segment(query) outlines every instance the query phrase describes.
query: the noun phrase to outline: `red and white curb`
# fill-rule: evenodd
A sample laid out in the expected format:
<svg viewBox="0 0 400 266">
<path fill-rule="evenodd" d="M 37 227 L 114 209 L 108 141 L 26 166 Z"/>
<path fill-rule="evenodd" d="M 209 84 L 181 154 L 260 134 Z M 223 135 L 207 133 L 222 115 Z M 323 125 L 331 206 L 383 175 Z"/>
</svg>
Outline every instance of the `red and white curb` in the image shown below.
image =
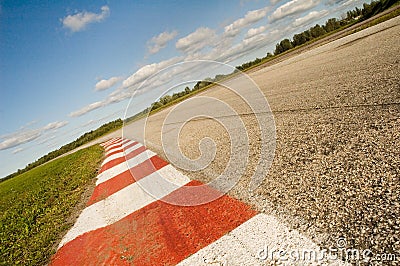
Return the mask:
<svg viewBox="0 0 400 266">
<path fill-rule="evenodd" d="M 202 187 L 200 195 L 186 195 L 188 186 L 200 186 L 201 182 L 191 180 L 140 143 L 128 139 L 114 138 L 102 144 L 107 154 L 98 176 L 95 189 L 85 208 L 79 216 L 75 224 L 64 237 L 51 261 L 50 265 L 209 265 L 264 265 L 278 259 L 285 265 L 341 265 L 340 261 L 315 260 L 285 257 L 279 257 L 279 251 L 295 252 L 310 251 L 317 253 L 322 251 L 316 244 L 295 230 L 291 230 L 271 215 L 259 214 L 247 205 L 231 197 L 224 195 L 215 200 L 205 204 L 194 206 L 180 206 L 169 204 L 167 199 L 190 197 L 197 200 L 219 192 L 207 186 Z M 155 192 L 160 199 L 155 198 L 144 191 L 142 187 L 154 187 Z"/>
</svg>

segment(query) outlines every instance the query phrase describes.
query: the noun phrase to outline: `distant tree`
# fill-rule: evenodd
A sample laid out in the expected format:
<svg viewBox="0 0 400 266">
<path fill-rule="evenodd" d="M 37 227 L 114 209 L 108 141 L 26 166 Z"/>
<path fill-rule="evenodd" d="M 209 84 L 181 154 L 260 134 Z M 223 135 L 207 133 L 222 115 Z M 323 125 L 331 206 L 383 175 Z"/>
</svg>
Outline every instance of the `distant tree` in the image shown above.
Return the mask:
<svg viewBox="0 0 400 266">
<path fill-rule="evenodd" d="M 313 38 L 316 38 L 321 36 L 327 33 L 326 32 L 319 24 L 316 24 L 314 27 L 310 28 L 310 33 Z"/>
<path fill-rule="evenodd" d="M 161 97 L 159 101 L 162 105 L 164 105 L 168 103 L 172 100 L 172 96 L 168 95 L 164 95 L 166 96 Z"/>
<path fill-rule="evenodd" d="M 241 66 L 237 66 L 235 67 L 237 72 L 239 71 L 243 71 L 243 67 L 240 65 Z"/>
<path fill-rule="evenodd" d="M 194 86 L 193 90 L 197 90 L 200 89 L 200 83 L 202 82 L 198 81 Z"/>
<path fill-rule="evenodd" d="M 199 89 L 203 88 L 211 84 L 213 82 L 209 81 L 202 81 L 198 83 L 199 85 Z"/>
<path fill-rule="evenodd" d="M 295 34 L 293 37 L 293 46 L 298 46 L 303 44 L 307 42 L 308 40 L 308 39 L 305 33 L 303 32 L 299 34 Z"/>
<path fill-rule="evenodd" d="M 163 104 L 157 101 L 158 102 L 153 103 L 152 106 L 151 110 L 155 110 L 161 107 Z"/>
<path fill-rule="evenodd" d="M 217 74 L 215 77 L 213 82 L 216 82 L 221 80 L 227 77 L 228 75 L 221 74 Z"/>
<path fill-rule="evenodd" d="M 282 40 L 280 44 L 284 52 L 285 51 L 286 51 L 292 48 L 293 48 L 293 46 L 290 40 L 289 39 L 285 39 L 283 40 Z"/>
<path fill-rule="evenodd" d="M 310 32 L 310 30 L 307 30 L 303 32 L 305 37 L 306 37 L 307 41 L 311 40 L 313 38 Z"/>
<path fill-rule="evenodd" d="M 280 43 L 277 43 L 275 48 L 274 55 L 277 55 L 283 52 L 284 51 Z"/>
<path fill-rule="evenodd" d="M 362 14 L 362 10 L 357 7 L 355 9 L 357 16 L 363 15 Z"/>
<path fill-rule="evenodd" d="M 371 2 L 371 4 L 364 3 L 363 6 L 362 15 L 365 17 L 369 17 L 372 12 L 373 7 L 373 3 L 375 2 Z"/>
<path fill-rule="evenodd" d="M 324 29 L 326 32 L 330 32 L 335 30 L 339 28 L 340 28 L 340 24 L 337 20 L 336 18 L 331 18 L 326 21 L 326 25 L 325 23 Z"/>
</svg>

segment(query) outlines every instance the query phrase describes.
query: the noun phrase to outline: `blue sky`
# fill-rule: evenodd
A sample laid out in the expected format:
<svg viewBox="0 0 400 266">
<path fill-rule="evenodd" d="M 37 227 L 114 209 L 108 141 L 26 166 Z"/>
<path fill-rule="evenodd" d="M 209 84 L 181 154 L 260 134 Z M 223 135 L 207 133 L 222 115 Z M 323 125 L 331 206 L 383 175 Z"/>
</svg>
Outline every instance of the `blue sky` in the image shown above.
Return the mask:
<svg viewBox="0 0 400 266">
<path fill-rule="evenodd" d="M 77 138 L 82 134 L 116 118 L 122 118 L 130 96 L 147 77 L 172 64 L 189 60 L 204 59 L 227 63 L 234 66 L 272 52 L 277 41 L 301 31 L 317 23 L 322 23 L 331 17 L 339 17 L 348 10 L 360 5 L 365 1 L 355 0 L 318 0 L 266 1 L 256 0 L 164 1 L 160 0 L 138 1 L 117 0 L 99 1 L 27 1 L 0 1 L 0 159 L 1 163 L 0 177 L 6 176 L 47 153 Z M 141 91 L 132 101 L 135 110 L 139 111 L 148 106 L 155 99 L 150 89 Z"/>
</svg>

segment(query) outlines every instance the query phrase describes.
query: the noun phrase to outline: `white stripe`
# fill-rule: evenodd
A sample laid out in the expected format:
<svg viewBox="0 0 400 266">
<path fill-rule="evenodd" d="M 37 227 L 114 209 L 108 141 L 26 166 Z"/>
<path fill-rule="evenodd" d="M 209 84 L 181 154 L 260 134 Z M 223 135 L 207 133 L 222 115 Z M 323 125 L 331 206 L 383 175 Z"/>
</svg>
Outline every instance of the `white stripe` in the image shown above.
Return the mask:
<svg viewBox="0 0 400 266">
<path fill-rule="evenodd" d="M 136 142 L 133 140 L 126 140 L 124 143 L 119 146 L 113 147 L 113 148 L 106 151 L 106 156 L 107 156 L 111 153 L 117 150 L 120 150 L 126 147 L 127 146 L 131 145 L 131 144 Z"/>
<path fill-rule="evenodd" d="M 122 145 L 114 147 L 106 151 L 105 155 L 107 156 L 111 153 L 117 150 L 123 149 L 124 148 L 135 142 L 136 141 L 128 140 L 127 141 L 122 144 Z"/>
<path fill-rule="evenodd" d="M 118 142 L 111 145 L 105 148 L 106 151 L 110 151 L 109 150 L 119 146 L 124 142 L 128 140 L 120 140 L 122 141 L 118 141 Z"/>
<path fill-rule="evenodd" d="M 121 140 L 117 141 L 116 141 L 109 144 L 104 147 L 106 149 L 107 149 L 112 146 L 118 144 L 122 143 L 121 142 Z"/>
<path fill-rule="evenodd" d="M 109 140 L 99 145 L 107 146 L 105 145 L 107 145 L 116 139 L 113 138 Z"/>
<path fill-rule="evenodd" d="M 149 150 L 145 150 L 145 151 L 141 153 L 127 161 L 125 161 L 104 171 L 97 176 L 96 186 L 122 173 L 130 168 L 131 168 L 141 163 L 155 155 L 157 155 L 155 153 Z"/>
<path fill-rule="evenodd" d="M 260 265 L 260 263 L 255 257 L 251 255 L 241 243 L 231 235 L 227 234 L 211 244 L 177 264 L 178 265 L 186 265 L 190 266 L 195 265 L 247 265 Z"/>
<path fill-rule="evenodd" d="M 104 143 L 103 142 L 103 146 L 108 146 L 115 143 L 116 142 L 120 141 L 121 139 L 122 138 L 118 138 L 116 139 L 112 139 Z"/>
<path fill-rule="evenodd" d="M 93 204 L 84 209 L 73 226 L 64 237 L 59 245 L 59 248 L 66 244 L 66 243 L 87 232 L 110 225 L 116 222 L 134 212 L 157 200 L 155 197 L 145 192 L 141 187 L 151 187 L 157 196 L 164 197 L 180 187 L 182 187 L 190 181 L 188 177 L 182 174 L 170 165 L 167 165 L 159 170 L 111 195 L 103 200 Z"/>
<path fill-rule="evenodd" d="M 123 138 L 119 137 L 115 137 L 117 138 L 113 138 L 108 141 L 108 143 L 114 142 L 118 140 L 121 140 Z"/>
<path fill-rule="evenodd" d="M 132 143 L 136 142 L 131 140 L 126 140 L 124 141 L 123 142 L 118 144 L 113 147 L 112 148 L 111 145 L 109 149 L 105 149 L 106 153 L 107 156 L 108 154 L 125 147 L 131 144 Z"/>
<path fill-rule="evenodd" d="M 128 142 L 126 141 L 131 141 L 128 139 L 121 139 L 107 146 L 105 149 L 108 150 L 114 147 L 114 146 L 123 145 L 121 144 Z"/>
<path fill-rule="evenodd" d="M 107 163 L 113 160 L 118 158 L 123 157 L 126 155 L 127 155 L 133 151 L 143 146 L 139 143 L 138 143 L 130 148 L 118 153 L 112 154 L 114 155 L 109 156 L 105 159 L 101 165 L 102 166 L 103 166 Z"/>
<path fill-rule="evenodd" d="M 258 214 L 216 241 L 182 261 L 177 265 L 208 265 L 214 263 L 220 262 L 224 265 L 269 265 L 272 261 L 283 263 L 279 265 L 347 265 L 339 260 L 331 260 L 323 259 L 324 254 L 329 255 L 325 253 L 313 241 L 299 233 L 297 230 L 291 230 L 272 215 Z M 295 262 L 295 257 L 289 254 L 307 254 L 306 259 L 301 259 Z M 307 259 L 311 251 L 318 256 L 316 262 L 312 256 L 312 260 Z M 280 251 L 287 251 L 287 256 L 279 257 Z M 327 257 L 332 259 L 334 257 Z"/>
<path fill-rule="evenodd" d="M 110 143 L 110 141 L 106 141 L 108 142 L 100 143 L 100 146 L 105 147 L 109 144 L 107 143 Z"/>
<path fill-rule="evenodd" d="M 120 143 L 123 145 L 129 142 L 135 142 L 133 140 L 127 139 L 122 139 L 124 140 Z"/>
</svg>

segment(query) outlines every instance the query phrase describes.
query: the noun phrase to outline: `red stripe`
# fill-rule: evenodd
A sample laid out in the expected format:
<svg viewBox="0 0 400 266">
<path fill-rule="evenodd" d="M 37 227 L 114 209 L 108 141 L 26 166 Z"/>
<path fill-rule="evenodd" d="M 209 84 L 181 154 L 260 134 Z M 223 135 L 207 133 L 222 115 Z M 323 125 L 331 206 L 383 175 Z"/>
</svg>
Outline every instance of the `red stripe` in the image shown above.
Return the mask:
<svg viewBox="0 0 400 266">
<path fill-rule="evenodd" d="M 69 242 L 60 249 L 53 258 L 51 264 L 56 265 L 98 265 L 102 264 L 109 265 L 171 265 L 179 262 L 215 241 L 255 215 L 257 213 L 242 202 L 225 195 L 216 200 L 209 203 L 193 207 L 176 206 L 159 201 L 152 203 L 109 226 L 89 232 Z M 203 194 L 198 196 L 203 197 L 213 195 L 217 192 L 208 187 L 203 187 Z M 171 197 L 186 197 L 185 190 L 178 189 L 169 196 Z M 189 185 L 200 185 L 200 182 L 192 181 Z"/>
<path fill-rule="evenodd" d="M 126 160 L 129 160 L 141 153 L 145 151 L 146 149 L 146 147 L 144 146 L 142 146 L 138 148 L 131 152 L 125 156 Z"/>
<path fill-rule="evenodd" d="M 135 141 L 130 144 L 124 147 L 123 149 L 126 150 L 138 144 L 138 143 L 139 142 Z"/>
<path fill-rule="evenodd" d="M 122 146 L 129 142 L 131 141 L 129 140 L 125 140 L 119 143 L 113 144 L 116 146 L 111 147 L 112 145 L 106 148 L 105 149 L 106 152 L 109 152 L 115 149 L 118 149 L 124 147 Z"/>
<path fill-rule="evenodd" d="M 121 141 L 121 145 L 123 145 L 129 142 L 131 142 L 131 140 L 129 139 L 124 139 L 122 143 Z"/>
<path fill-rule="evenodd" d="M 107 147 L 112 145 L 122 140 L 123 139 L 118 138 L 120 139 L 116 139 L 112 141 L 107 143 L 105 146 Z"/>
<path fill-rule="evenodd" d="M 107 146 L 108 145 L 113 142 L 117 140 L 115 139 L 109 139 L 109 140 L 103 143 L 103 145 Z"/>
<path fill-rule="evenodd" d="M 120 143 L 116 144 L 113 145 L 116 145 L 112 147 L 112 145 L 108 147 L 105 148 L 106 153 L 107 152 L 117 148 L 121 148 L 122 146 L 122 144 Z"/>
<path fill-rule="evenodd" d="M 123 148 L 116 150 L 115 150 L 111 152 L 106 155 L 108 157 L 114 154 L 125 151 L 137 144 L 139 143 L 135 141 L 128 145 Z"/>
<path fill-rule="evenodd" d="M 108 169 L 112 168 L 113 166 L 117 165 L 126 161 L 124 156 L 117 158 L 109 162 L 102 166 L 102 167 L 99 172 L 100 173 L 101 173 L 107 170 Z"/>
<path fill-rule="evenodd" d="M 121 152 L 123 152 L 123 151 L 122 147 L 121 149 L 115 150 L 106 155 L 106 157 L 108 157 L 114 154 Z"/>
<path fill-rule="evenodd" d="M 92 195 L 87 204 L 88 206 L 94 203 L 104 199 L 138 180 L 144 177 L 149 175 L 167 165 L 169 164 L 156 155 L 134 167 L 96 186 Z"/>
<path fill-rule="evenodd" d="M 101 173 L 108 169 L 109 169 L 132 158 L 145 151 L 146 150 L 145 146 L 142 146 L 137 149 L 136 149 L 125 156 L 120 157 L 110 161 L 103 165 L 99 173 Z"/>
<path fill-rule="evenodd" d="M 108 147 L 105 148 L 106 151 L 113 149 L 115 149 L 117 147 L 121 146 L 126 143 L 130 141 L 129 139 L 124 139 L 126 140 L 122 140 L 113 144 L 108 146 Z M 114 145 L 115 145 L 117 146 L 114 147 L 110 147 Z"/>
</svg>

